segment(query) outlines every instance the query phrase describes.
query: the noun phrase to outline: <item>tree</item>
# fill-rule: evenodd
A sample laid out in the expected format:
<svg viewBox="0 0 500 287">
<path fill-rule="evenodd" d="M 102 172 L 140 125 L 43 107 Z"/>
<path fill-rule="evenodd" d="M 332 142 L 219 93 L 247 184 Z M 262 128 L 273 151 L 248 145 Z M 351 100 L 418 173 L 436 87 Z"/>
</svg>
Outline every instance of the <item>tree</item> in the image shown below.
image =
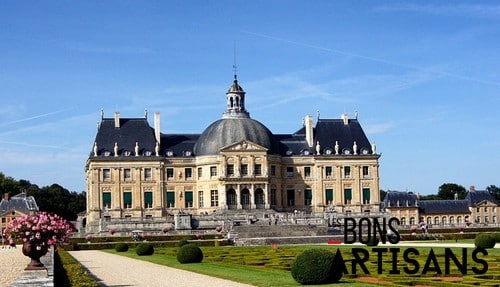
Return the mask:
<svg viewBox="0 0 500 287">
<path fill-rule="evenodd" d="M 464 199 L 467 193 L 465 187 L 462 186 L 454 183 L 447 183 L 443 184 L 439 187 L 438 196 L 441 199 L 447 199 L 451 200 L 455 199 L 455 194 L 457 194 L 457 199 Z"/>
<path fill-rule="evenodd" d="M 495 186 L 496 185 L 491 185 L 487 187 L 486 190 L 495 197 L 496 200 L 500 202 L 500 188 Z"/>
</svg>

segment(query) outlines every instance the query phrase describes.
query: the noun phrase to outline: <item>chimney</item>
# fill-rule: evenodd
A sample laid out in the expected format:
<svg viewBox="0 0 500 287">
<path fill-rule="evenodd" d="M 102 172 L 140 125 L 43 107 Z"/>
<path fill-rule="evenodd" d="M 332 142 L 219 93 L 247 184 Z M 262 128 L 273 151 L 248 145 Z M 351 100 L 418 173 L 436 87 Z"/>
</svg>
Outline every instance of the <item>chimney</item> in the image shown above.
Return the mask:
<svg viewBox="0 0 500 287">
<path fill-rule="evenodd" d="M 344 125 L 348 125 L 348 119 L 349 121 L 348 116 L 347 114 L 342 114 L 341 117 L 343 121 Z"/>
<path fill-rule="evenodd" d="M 160 130 L 160 114 L 159 112 L 155 112 L 154 117 L 154 124 L 155 138 L 158 144 L 160 144 L 161 133 Z"/>
<path fill-rule="evenodd" d="M 313 120 L 312 116 L 308 115 L 305 118 L 305 123 L 306 141 L 309 147 L 311 147 L 314 145 L 313 140 Z"/>
<path fill-rule="evenodd" d="M 475 192 L 475 186 L 473 185 L 471 185 L 469 190 L 471 191 L 469 192 Z"/>
<path fill-rule="evenodd" d="M 114 118 L 115 124 L 115 128 L 120 128 L 120 114 L 119 112 L 115 112 Z"/>
</svg>

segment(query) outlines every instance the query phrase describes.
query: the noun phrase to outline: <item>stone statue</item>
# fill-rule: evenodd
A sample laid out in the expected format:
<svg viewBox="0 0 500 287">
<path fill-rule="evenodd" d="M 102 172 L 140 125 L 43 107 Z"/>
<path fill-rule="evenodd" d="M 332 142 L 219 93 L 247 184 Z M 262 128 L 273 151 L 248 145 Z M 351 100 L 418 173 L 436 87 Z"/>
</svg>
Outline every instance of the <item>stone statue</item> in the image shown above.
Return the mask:
<svg viewBox="0 0 500 287">
<path fill-rule="evenodd" d="M 339 145 L 337 140 L 335 143 L 335 148 L 334 146 L 335 150 L 335 155 L 338 155 L 339 153 Z"/>
<path fill-rule="evenodd" d="M 355 140 L 353 146 L 353 152 L 355 156 L 357 153 L 357 145 Z"/>
<path fill-rule="evenodd" d="M 138 142 L 136 142 L 135 147 L 135 156 L 139 156 L 139 147 Z"/>
<path fill-rule="evenodd" d="M 320 143 L 321 142 L 317 141 L 316 146 L 316 154 L 319 155 L 320 155 L 321 145 L 320 147 Z"/>
<path fill-rule="evenodd" d="M 97 157 L 98 155 L 98 149 L 97 144 L 95 141 L 93 149 L 94 155 L 94 157 Z"/>
<path fill-rule="evenodd" d="M 118 146 L 117 142 L 115 142 L 114 147 L 114 156 L 117 157 L 118 155 L 118 149 L 119 151 Z"/>
</svg>

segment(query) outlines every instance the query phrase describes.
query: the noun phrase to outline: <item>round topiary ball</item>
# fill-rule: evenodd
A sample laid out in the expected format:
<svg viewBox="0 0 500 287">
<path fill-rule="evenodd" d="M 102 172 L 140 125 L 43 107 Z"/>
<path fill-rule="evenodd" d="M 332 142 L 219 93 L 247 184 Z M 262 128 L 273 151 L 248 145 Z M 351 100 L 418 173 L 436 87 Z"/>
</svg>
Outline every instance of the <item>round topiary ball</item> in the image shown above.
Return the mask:
<svg viewBox="0 0 500 287">
<path fill-rule="evenodd" d="M 128 251 L 129 247 L 126 243 L 120 242 L 115 245 L 115 251 L 118 252 L 124 252 Z"/>
<path fill-rule="evenodd" d="M 379 239 L 377 237 L 373 236 L 371 236 L 369 240 L 366 242 L 366 246 L 377 246 L 379 243 Z"/>
<path fill-rule="evenodd" d="M 476 235 L 475 240 L 474 242 L 476 247 L 487 248 L 494 248 L 494 247 L 496 243 L 495 236 L 494 238 L 491 234 L 483 233 L 478 233 L 480 234 Z"/>
<path fill-rule="evenodd" d="M 154 248 L 152 244 L 148 243 L 140 243 L 136 248 L 136 254 L 140 256 L 151 255 L 155 254 L 154 253 Z"/>
<path fill-rule="evenodd" d="M 181 264 L 190 263 L 200 263 L 203 259 L 203 254 L 201 249 L 197 246 L 193 244 L 186 244 L 179 248 L 178 252 L 177 253 L 177 259 Z"/>
<path fill-rule="evenodd" d="M 308 249 L 298 255 L 291 267 L 291 275 L 297 282 L 303 285 L 312 284 L 321 284 L 338 282 L 342 276 L 343 270 L 337 270 L 337 264 L 334 264 L 335 256 L 333 253 L 325 249 Z"/>
</svg>

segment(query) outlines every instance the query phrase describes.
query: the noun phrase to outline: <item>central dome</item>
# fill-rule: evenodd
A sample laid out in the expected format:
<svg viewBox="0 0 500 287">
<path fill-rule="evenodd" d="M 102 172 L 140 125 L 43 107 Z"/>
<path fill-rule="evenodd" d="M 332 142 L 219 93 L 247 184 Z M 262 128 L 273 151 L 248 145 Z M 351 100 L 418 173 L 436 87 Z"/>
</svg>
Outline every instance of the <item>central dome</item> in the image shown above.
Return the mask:
<svg viewBox="0 0 500 287">
<path fill-rule="evenodd" d="M 273 135 L 269 129 L 259 122 L 250 118 L 223 118 L 213 123 L 202 133 L 194 147 L 194 153 L 199 156 L 208 155 L 218 155 L 221 148 L 244 140 L 252 142 L 266 148 L 271 152 L 276 152 Z"/>
</svg>

